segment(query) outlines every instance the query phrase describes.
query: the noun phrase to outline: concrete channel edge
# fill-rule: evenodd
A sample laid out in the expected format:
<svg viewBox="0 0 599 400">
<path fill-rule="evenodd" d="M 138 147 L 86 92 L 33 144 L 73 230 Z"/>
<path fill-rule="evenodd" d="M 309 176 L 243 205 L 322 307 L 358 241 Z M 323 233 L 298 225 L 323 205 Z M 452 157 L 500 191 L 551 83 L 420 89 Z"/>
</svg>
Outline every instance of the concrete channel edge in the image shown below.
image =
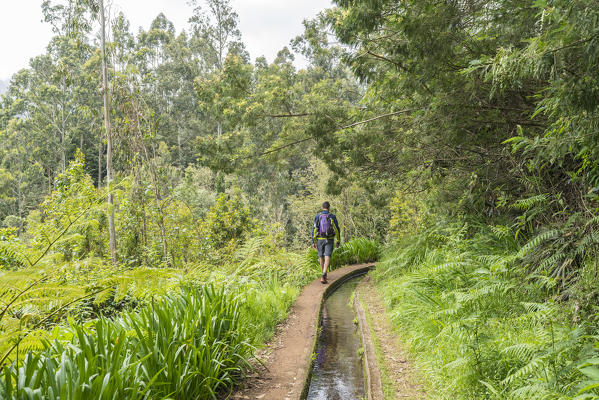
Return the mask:
<svg viewBox="0 0 599 400">
<path fill-rule="evenodd" d="M 372 335 L 365 311 L 360 300 L 360 289 L 367 278 L 364 278 L 357 288 L 354 297 L 353 305 L 355 310 L 360 331 L 363 353 L 363 364 L 366 381 L 366 395 L 367 400 L 384 400 L 384 394 L 382 388 L 381 373 L 379 367 Z"/>
<path fill-rule="evenodd" d="M 308 366 L 308 372 L 306 376 L 300 396 L 300 400 L 305 400 L 307 397 L 310 385 L 315 358 L 316 348 L 320 332 L 322 311 L 324 302 L 333 292 L 343 284 L 352 278 L 364 275 L 369 271 L 375 267 L 375 264 L 370 264 L 363 267 L 352 270 L 330 283 L 322 294 L 316 317 L 316 321 L 317 333 L 314 335 L 311 347 L 311 353 L 310 362 Z M 367 383 L 366 388 L 369 393 L 369 386 Z M 372 398 L 368 393 L 368 399 Z"/>
</svg>

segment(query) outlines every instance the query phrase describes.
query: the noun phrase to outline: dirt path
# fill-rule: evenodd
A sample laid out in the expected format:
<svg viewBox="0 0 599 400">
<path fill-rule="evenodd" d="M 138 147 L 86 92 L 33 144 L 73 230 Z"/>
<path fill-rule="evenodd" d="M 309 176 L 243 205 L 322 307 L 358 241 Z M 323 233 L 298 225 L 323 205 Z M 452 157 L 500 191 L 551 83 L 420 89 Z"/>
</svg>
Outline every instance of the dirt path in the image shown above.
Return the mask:
<svg viewBox="0 0 599 400">
<path fill-rule="evenodd" d="M 256 374 L 248 379 L 245 387 L 232 395 L 232 399 L 296 400 L 300 398 L 310 371 L 311 359 L 315 343 L 320 306 L 327 288 L 334 288 L 335 284 L 348 275 L 364 269 L 373 264 L 362 264 L 345 267 L 328 273 L 329 285 L 323 285 L 317 279 L 305 287 L 300 294 L 294 304 L 286 321 L 278 327 L 276 334 L 265 350 L 258 355 L 265 364 L 265 368 L 259 368 Z"/>
<path fill-rule="evenodd" d="M 385 311 L 383 302 L 367 275 L 356 290 L 355 302 L 361 327 L 363 331 L 364 342 L 364 353 L 369 365 L 369 374 L 371 378 L 369 383 L 372 400 L 405 399 L 425 399 L 425 394 L 422 388 L 418 383 L 422 381 L 411 364 L 409 358 L 398 337 L 393 331 L 389 318 Z"/>
</svg>

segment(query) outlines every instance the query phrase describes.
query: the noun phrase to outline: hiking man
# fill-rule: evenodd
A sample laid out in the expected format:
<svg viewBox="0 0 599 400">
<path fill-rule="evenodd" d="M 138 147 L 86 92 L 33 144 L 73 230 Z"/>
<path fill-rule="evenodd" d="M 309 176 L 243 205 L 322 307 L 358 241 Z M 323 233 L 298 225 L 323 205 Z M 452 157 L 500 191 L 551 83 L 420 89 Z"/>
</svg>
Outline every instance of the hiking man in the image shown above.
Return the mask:
<svg viewBox="0 0 599 400">
<path fill-rule="evenodd" d="M 333 246 L 339 247 L 340 243 L 340 231 L 337 219 L 335 215 L 329 211 L 330 207 L 330 203 L 326 200 L 322 205 L 322 210 L 314 219 L 312 239 L 313 237 L 313 247 L 318 250 L 319 259 L 322 272 L 321 283 L 326 284 L 327 282 L 327 272 L 330 264 L 330 260 L 333 250 Z"/>
</svg>

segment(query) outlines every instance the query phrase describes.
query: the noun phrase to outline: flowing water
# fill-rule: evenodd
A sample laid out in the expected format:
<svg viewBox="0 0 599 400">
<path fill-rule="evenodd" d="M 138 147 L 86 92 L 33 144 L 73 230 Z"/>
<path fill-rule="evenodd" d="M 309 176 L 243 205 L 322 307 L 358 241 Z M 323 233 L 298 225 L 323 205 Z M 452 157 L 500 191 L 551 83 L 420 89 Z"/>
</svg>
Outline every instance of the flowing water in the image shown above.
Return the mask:
<svg viewBox="0 0 599 400">
<path fill-rule="evenodd" d="M 312 400 L 358 400 L 365 397 L 364 378 L 362 361 L 357 352 L 361 346 L 359 336 L 359 328 L 353 323 L 355 316 L 353 310 L 348 304 L 352 293 L 362 277 L 357 277 L 350 280 L 342 285 L 325 300 L 322 312 L 322 331 L 318 339 L 316 356 L 307 399 Z"/>
</svg>

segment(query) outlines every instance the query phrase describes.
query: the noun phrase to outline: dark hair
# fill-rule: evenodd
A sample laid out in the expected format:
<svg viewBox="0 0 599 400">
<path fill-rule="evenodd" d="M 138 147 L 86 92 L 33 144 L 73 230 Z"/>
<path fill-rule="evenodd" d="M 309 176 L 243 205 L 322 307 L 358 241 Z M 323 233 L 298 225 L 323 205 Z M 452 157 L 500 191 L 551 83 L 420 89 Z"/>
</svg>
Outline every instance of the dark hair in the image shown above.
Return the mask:
<svg viewBox="0 0 599 400">
<path fill-rule="evenodd" d="M 328 201 L 325 201 L 324 203 L 323 201 L 322 208 L 328 210 L 330 209 L 330 203 Z"/>
</svg>

